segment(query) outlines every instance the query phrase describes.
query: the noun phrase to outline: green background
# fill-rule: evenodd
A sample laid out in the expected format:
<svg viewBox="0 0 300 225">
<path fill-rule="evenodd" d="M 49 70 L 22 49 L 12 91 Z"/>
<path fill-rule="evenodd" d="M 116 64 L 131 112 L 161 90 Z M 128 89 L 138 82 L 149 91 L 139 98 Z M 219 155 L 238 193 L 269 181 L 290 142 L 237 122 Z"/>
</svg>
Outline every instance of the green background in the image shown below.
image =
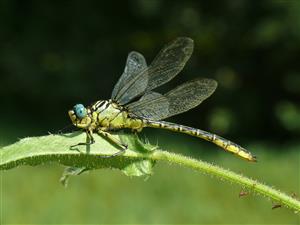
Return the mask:
<svg viewBox="0 0 300 225">
<path fill-rule="evenodd" d="M 153 144 L 158 143 L 164 149 L 206 160 L 244 174 L 276 187 L 290 194 L 299 194 L 300 106 L 300 3 L 296 1 L 181 1 L 135 0 L 125 1 L 32 1 L 0 0 L 0 118 L 0 146 L 11 144 L 23 137 L 45 135 L 49 132 L 56 132 L 70 123 L 66 111 L 79 102 L 87 105 L 97 100 L 109 98 L 114 85 L 122 73 L 128 52 L 135 50 L 141 52 L 149 64 L 162 46 L 178 36 L 190 36 L 195 42 L 194 53 L 181 74 L 158 91 L 165 92 L 183 82 L 200 76 L 215 79 L 219 84 L 217 91 L 197 108 L 168 120 L 216 133 L 242 145 L 258 156 L 259 162 L 255 164 L 245 162 L 201 140 L 183 135 L 146 128 L 141 135 L 149 138 Z M 64 189 L 58 181 L 63 168 L 57 164 L 34 167 L 24 167 L 2 172 L 1 211 L 1 223 L 179 223 L 294 224 L 299 223 L 299 216 L 286 209 L 271 209 L 273 203 L 254 195 L 238 198 L 240 188 L 183 168 L 159 164 L 150 179 L 124 177 L 119 171 L 98 170 L 72 179 L 68 188 Z"/>
</svg>

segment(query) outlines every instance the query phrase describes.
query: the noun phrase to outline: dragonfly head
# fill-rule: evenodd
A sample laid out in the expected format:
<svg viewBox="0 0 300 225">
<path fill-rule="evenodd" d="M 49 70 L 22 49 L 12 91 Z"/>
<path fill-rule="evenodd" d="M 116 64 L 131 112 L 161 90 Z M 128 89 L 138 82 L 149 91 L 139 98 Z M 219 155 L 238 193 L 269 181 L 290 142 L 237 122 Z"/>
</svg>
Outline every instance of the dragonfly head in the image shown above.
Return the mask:
<svg viewBox="0 0 300 225">
<path fill-rule="evenodd" d="M 74 125 L 79 128 L 86 128 L 90 125 L 92 120 L 91 119 L 89 116 L 88 111 L 89 110 L 85 108 L 84 105 L 80 104 L 76 104 L 73 108 L 73 109 L 68 111 L 69 116 L 73 124 Z"/>
</svg>

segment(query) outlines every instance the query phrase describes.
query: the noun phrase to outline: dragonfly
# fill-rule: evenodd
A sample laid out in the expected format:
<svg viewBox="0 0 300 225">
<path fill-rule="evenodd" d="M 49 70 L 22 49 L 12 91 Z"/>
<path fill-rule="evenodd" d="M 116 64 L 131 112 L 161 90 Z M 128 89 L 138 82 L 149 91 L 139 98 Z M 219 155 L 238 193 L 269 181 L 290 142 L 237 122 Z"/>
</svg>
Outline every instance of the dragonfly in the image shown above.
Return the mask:
<svg viewBox="0 0 300 225">
<path fill-rule="evenodd" d="M 194 44 L 193 39 L 186 37 L 179 37 L 174 40 L 162 48 L 149 66 L 147 64 L 143 55 L 135 51 L 130 52 L 128 55 L 125 68 L 123 73 L 116 84 L 109 100 L 99 100 L 87 107 L 82 104 L 76 104 L 68 113 L 73 125 L 79 128 L 84 129 L 87 135 L 87 141 L 76 145 L 89 145 L 94 143 L 93 132 L 103 136 L 113 143 L 120 147 L 120 151 L 110 155 L 105 155 L 100 157 L 112 157 L 122 154 L 128 147 L 114 136 L 111 132 L 123 129 L 130 129 L 135 132 L 140 132 L 145 127 L 158 128 L 178 132 L 197 137 L 213 143 L 226 151 L 234 154 L 249 161 L 256 161 L 256 157 L 242 147 L 224 138 L 212 133 L 199 129 L 164 121 L 162 120 L 187 111 L 197 106 L 206 99 L 211 96 L 217 87 L 217 83 L 215 80 L 206 78 L 198 78 L 182 84 L 165 94 L 161 94 L 152 90 L 168 82 L 176 76 L 183 68 L 193 52 Z"/>
</svg>

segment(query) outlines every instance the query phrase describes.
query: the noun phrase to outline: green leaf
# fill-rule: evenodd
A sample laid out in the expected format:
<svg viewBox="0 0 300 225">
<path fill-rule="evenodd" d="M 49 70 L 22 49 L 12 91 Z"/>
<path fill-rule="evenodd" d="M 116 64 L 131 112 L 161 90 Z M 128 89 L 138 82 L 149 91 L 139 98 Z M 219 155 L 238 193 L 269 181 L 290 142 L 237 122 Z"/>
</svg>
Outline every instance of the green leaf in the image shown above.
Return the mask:
<svg viewBox="0 0 300 225">
<path fill-rule="evenodd" d="M 70 146 L 75 145 L 86 140 L 86 134 L 81 132 L 71 133 L 73 134 L 61 135 L 51 135 L 40 137 L 25 138 L 16 143 L 3 148 L 0 151 L 0 156 L 1 160 L 0 165 L 0 170 L 10 169 L 22 165 L 28 165 L 35 166 L 41 164 L 52 162 L 57 162 L 63 165 L 71 167 L 66 169 L 63 176 L 66 178 L 71 175 L 76 175 L 88 170 L 102 168 L 119 169 L 129 176 L 140 176 L 152 174 L 152 168 L 154 164 L 153 160 L 144 157 L 149 154 L 156 148 L 155 147 L 140 141 L 134 134 L 127 134 L 115 135 L 122 140 L 122 143 L 127 143 L 128 147 L 124 154 L 115 157 L 107 158 L 101 158 L 101 156 L 113 154 L 120 151 L 119 147 L 112 144 L 107 140 L 96 134 L 94 134 L 95 142 L 94 144 L 85 146 L 77 146 L 71 150 Z M 64 182 L 63 177 L 62 182 Z"/>
<path fill-rule="evenodd" d="M 225 180 L 243 187 L 243 188 L 272 200 L 297 212 L 300 212 L 300 201 L 296 198 L 257 181 L 231 171 L 203 161 L 194 159 L 184 156 L 160 150 L 148 143 L 144 143 L 139 140 L 136 135 L 128 134 L 117 135 L 116 137 L 120 139 L 122 143 L 126 143 L 129 147 L 124 154 L 115 157 L 107 158 L 101 158 L 100 156 L 106 155 L 111 155 L 119 151 L 118 147 L 113 145 L 96 134 L 94 136 L 96 143 L 89 146 L 78 146 L 76 150 L 70 150 L 70 146 L 75 145 L 86 140 L 86 134 L 79 132 L 66 135 L 51 135 L 40 137 L 25 138 L 16 143 L 0 149 L 0 170 L 7 170 L 22 165 L 31 165 L 33 166 L 45 163 L 56 162 L 68 166 L 65 171 L 60 181 L 66 186 L 69 176 L 78 175 L 88 170 L 102 168 L 119 169 L 128 176 L 148 176 L 152 174 L 152 169 L 156 161 L 161 161 L 184 166 L 216 177 L 223 181 Z"/>
</svg>

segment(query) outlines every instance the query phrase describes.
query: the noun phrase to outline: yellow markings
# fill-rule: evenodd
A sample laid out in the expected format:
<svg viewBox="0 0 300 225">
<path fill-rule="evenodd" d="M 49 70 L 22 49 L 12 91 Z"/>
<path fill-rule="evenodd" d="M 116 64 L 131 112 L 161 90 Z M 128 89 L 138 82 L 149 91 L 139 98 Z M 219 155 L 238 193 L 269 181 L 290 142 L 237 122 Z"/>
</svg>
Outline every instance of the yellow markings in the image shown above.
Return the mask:
<svg viewBox="0 0 300 225">
<path fill-rule="evenodd" d="M 220 147 L 226 151 L 232 153 L 241 157 L 249 161 L 255 162 L 256 161 L 256 157 L 254 156 L 249 152 L 245 149 L 240 146 L 225 139 L 215 134 L 210 133 L 202 130 L 189 127 L 175 124 L 163 121 L 154 121 L 146 120 L 143 122 L 143 126 L 151 127 L 156 128 L 160 128 L 178 132 L 187 134 L 198 137 L 213 143 Z"/>
<path fill-rule="evenodd" d="M 239 146 L 228 141 L 224 141 L 220 139 L 216 139 L 213 141 L 212 142 L 221 147 L 225 150 L 232 153 L 237 155 L 249 161 L 253 161 L 254 162 L 256 161 L 256 157 L 252 156 L 252 154 L 243 148 Z"/>
</svg>

